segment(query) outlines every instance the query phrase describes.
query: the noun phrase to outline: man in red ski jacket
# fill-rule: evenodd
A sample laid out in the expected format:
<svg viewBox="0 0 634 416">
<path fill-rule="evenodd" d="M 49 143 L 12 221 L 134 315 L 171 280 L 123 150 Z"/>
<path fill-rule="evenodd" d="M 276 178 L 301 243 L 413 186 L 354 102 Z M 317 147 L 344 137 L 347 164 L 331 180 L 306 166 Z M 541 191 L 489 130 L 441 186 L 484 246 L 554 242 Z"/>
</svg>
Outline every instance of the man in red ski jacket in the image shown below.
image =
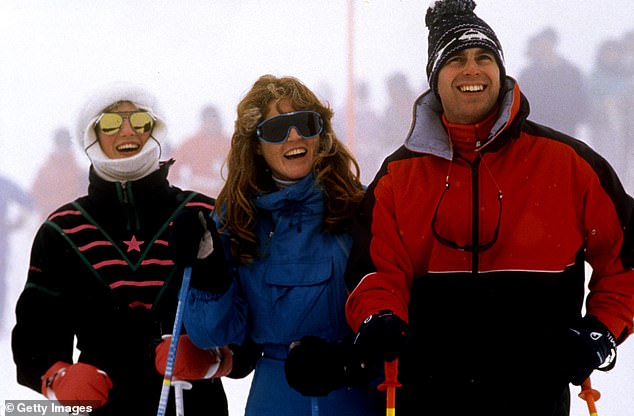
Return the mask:
<svg viewBox="0 0 634 416">
<path fill-rule="evenodd" d="M 627 195 L 610 165 L 583 142 L 528 120 L 529 104 L 515 80 L 506 76 L 501 45 L 492 29 L 472 12 L 476 4 L 470 0 L 438 0 L 427 12 L 426 21 L 429 31 L 429 57 L 427 72 L 430 88 L 415 102 L 413 123 L 404 144 L 386 159 L 368 190 L 353 230 L 354 244 L 347 273 L 350 292 L 346 312 L 348 322 L 357 333 L 354 344 L 368 367 L 399 358 L 398 415 L 424 414 L 553 415 L 569 415 L 570 400 L 569 383 L 580 385 L 596 368 L 607 369 L 614 365 L 616 347 L 632 333 L 634 308 L 633 199 Z M 592 266 L 584 312 L 585 261 Z"/>
</svg>

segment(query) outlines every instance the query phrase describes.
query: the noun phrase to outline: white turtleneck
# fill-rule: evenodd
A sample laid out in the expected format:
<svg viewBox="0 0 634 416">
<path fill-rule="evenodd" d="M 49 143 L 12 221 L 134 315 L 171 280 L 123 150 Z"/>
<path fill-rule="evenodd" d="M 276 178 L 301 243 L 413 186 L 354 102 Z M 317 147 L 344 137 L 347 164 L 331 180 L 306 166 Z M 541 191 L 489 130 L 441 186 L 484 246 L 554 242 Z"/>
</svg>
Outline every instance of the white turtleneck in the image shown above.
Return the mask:
<svg viewBox="0 0 634 416">
<path fill-rule="evenodd" d="M 105 180 L 112 182 L 123 182 L 137 180 L 142 178 L 159 169 L 159 161 L 161 153 L 161 148 L 159 142 L 151 136 L 138 154 L 130 157 L 118 159 L 111 159 L 105 154 L 97 141 L 93 142 L 85 151 L 91 161 L 95 171 L 99 176 Z"/>
</svg>

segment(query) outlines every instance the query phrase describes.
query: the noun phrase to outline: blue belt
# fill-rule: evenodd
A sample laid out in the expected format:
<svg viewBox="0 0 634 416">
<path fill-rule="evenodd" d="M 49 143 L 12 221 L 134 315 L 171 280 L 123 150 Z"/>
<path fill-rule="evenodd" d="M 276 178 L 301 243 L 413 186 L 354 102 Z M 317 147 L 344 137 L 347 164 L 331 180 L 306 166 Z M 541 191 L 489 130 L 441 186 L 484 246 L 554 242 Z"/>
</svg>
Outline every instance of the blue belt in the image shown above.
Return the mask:
<svg viewBox="0 0 634 416">
<path fill-rule="evenodd" d="M 263 356 L 269 358 L 281 360 L 286 360 L 288 356 L 289 345 L 285 344 L 263 344 Z"/>
</svg>

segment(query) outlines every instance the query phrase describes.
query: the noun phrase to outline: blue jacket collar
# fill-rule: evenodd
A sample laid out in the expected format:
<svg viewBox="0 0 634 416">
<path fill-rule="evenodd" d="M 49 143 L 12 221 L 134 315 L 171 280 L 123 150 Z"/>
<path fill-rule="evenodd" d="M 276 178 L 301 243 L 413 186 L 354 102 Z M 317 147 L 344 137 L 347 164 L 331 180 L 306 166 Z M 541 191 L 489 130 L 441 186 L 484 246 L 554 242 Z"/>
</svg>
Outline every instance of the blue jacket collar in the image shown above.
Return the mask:
<svg viewBox="0 0 634 416">
<path fill-rule="evenodd" d="M 294 205 L 301 204 L 309 206 L 314 210 L 322 202 L 323 198 L 321 190 L 316 182 L 313 174 L 309 173 L 307 176 L 301 179 L 296 183 L 286 188 L 270 193 L 260 193 L 255 197 L 254 202 L 257 207 L 265 210 L 272 211 L 280 210 L 290 205 Z"/>
</svg>

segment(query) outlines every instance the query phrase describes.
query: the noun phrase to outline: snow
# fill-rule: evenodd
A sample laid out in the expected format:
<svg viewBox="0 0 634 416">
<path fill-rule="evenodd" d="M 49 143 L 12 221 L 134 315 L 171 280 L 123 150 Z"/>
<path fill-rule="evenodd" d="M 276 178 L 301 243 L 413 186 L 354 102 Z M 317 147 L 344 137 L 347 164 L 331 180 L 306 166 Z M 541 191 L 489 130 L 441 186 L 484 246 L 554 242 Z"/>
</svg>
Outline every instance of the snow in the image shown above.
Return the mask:
<svg viewBox="0 0 634 416">
<path fill-rule="evenodd" d="M 259 74 L 295 75 L 314 89 L 329 94 L 327 99 L 337 111 L 342 106 L 346 93 L 346 9 L 344 0 L 270 0 L 266 2 L 255 0 L 193 0 L 186 2 L 146 0 L 111 0 L 105 8 L 101 2 L 86 0 L 59 0 L 51 3 L 38 0 L 1 0 L 0 5 L 0 113 L 0 171 L 28 189 L 38 167 L 50 149 L 51 134 L 58 126 L 72 127 L 76 109 L 85 94 L 99 84 L 116 79 L 142 83 L 156 92 L 168 117 L 172 145 L 195 130 L 200 106 L 212 102 L 220 108 L 227 130 L 231 129 L 237 102 Z M 493 27 L 503 46 L 508 75 L 517 76 L 525 64 L 526 39 L 550 25 L 559 29 L 562 53 L 588 74 L 592 66 L 596 47 L 602 40 L 633 30 L 634 1 L 628 0 L 580 0 L 570 1 L 477 0 L 476 13 Z M 382 112 L 386 104 L 385 80 L 396 70 L 404 73 L 418 93 L 424 86 L 427 49 L 424 16 L 429 3 L 416 0 L 355 0 L 356 36 L 355 67 L 358 77 L 369 82 L 373 110 Z M 39 219 L 31 218 L 27 227 L 12 236 L 9 270 L 0 329 L 0 399 L 40 399 L 39 394 L 17 385 L 10 347 L 10 329 L 14 324 L 13 308 L 26 276 L 29 250 Z M 634 340 L 628 340 L 620 349 L 616 368 L 608 373 L 594 373 L 593 384 L 604 395 L 597 404 L 600 416 L 626 416 L 634 414 Z M 232 415 L 242 415 L 250 379 L 225 382 Z M 572 397 L 572 415 L 588 415 L 582 400 Z M 625 184 L 630 193 L 634 192 L 634 172 Z M 77 151 L 78 160 L 86 164 L 85 157 Z"/>
</svg>

